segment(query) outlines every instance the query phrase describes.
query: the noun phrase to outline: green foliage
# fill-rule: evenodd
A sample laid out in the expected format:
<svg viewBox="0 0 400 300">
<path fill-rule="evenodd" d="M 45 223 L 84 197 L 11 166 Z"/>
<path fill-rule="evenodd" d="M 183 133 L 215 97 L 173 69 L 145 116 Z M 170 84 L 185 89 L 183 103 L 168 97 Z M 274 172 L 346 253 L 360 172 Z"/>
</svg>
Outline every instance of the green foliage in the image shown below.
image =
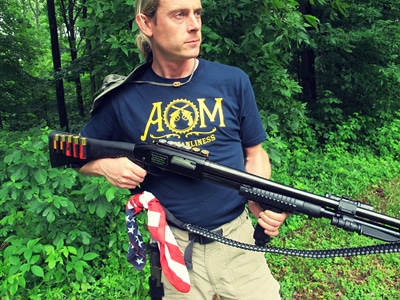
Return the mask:
<svg viewBox="0 0 400 300">
<path fill-rule="evenodd" d="M 1 244 L 0 261 L 0 276 L 2 280 L 0 298 L 9 299 L 35 297 L 32 299 L 63 299 L 68 296 L 83 299 L 88 293 L 95 297 L 115 299 L 111 296 L 111 290 L 115 290 L 117 298 L 134 294 L 139 295 L 146 295 L 145 273 L 132 272 L 130 266 L 126 261 L 127 240 L 124 227 L 125 223 L 124 204 L 128 197 L 128 192 L 114 188 L 99 178 L 85 179 L 72 169 L 58 169 L 50 168 L 47 150 L 48 146 L 47 130 L 40 131 L 35 129 L 28 132 L 18 133 L 0 132 L 0 152 L 4 158 L 0 163 L 2 171 L 0 178 L 2 185 L 0 189 L 0 238 Z M 118 279 L 118 272 L 138 279 L 137 284 L 132 284 L 128 280 L 124 287 L 122 280 Z M 114 281 L 122 285 L 109 290 L 103 288 Z M 49 289 L 57 289 L 57 294 L 45 293 Z M 102 293 L 106 293 L 105 297 L 101 297 Z M 112 269 L 112 274 L 106 274 Z"/>
<path fill-rule="evenodd" d="M 394 113 L 395 118 L 391 118 L 385 121 L 380 127 L 376 128 L 376 134 L 372 135 L 371 141 L 375 150 L 379 155 L 385 156 L 393 156 L 395 160 L 399 160 L 400 156 L 400 110 Z"/>
<path fill-rule="evenodd" d="M 282 161 L 278 168 L 273 168 L 273 180 L 320 195 L 328 193 L 340 196 L 348 196 L 352 199 L 373 205 L 376 211 L 399 218 L 400 214 L 399 190 L 400 166 L 397 149 L 400 136 L 398 129 L 399 118 L 376 130 L 386 133 L 386 136 L 375 134 L 376 142 L 383 151 L 376 156 L 373 144 L 361 147 L 359 141 L 352 135 L 344 134 L 354 130 L 356 136 L 358 127 L 356 118 L 336 131 L 331 133 L 329 137 L 330 141 L 325 147 L 313 148 L 309 151 L 304 148 L 291 147 L 283 144 L 281 148 L 290 153 L 286 156 L 281 155 Z M 265 255 L 273 273 L 281 283 L 282 299 L 396 299 L 400 297 L 399 273 L 400 261 L 398 253 L 392 254 L 359 256 L 351 258 L 319 259 L 306 259 L 287 256 Z M 376 244 L 372 239 L 349 233 L 334 227 L 327 220 L 315 219 L 308 220 L 305 216 L 296 215 L 289 218 L 281 230 L 279 237 L 273 239 L 272 246 L 299 249 L 329 249 L 343 247 L 352 247 Z M 348 151 L 348 149 L 357 149 L 357 151 Z"/>
<path fill-rule="evenodd" d="M 37 60 L 37 56 L 42 54 L 37 38 L 36 33 L 29 20 L 25 17 L 26 11 L 24 5 L 18 1 L 7 0 L 0 3 L 0 88 L 2 96 L 0 100 L 0 128 L 5 128 L 11 130 L 22 130 L 48 122 L 50 121 L 47 109 L 50 100 L 49 89 L 49 84 L 44 78 L 30 72 L 32 65 L 36 66 Z"/>
<path fill-rule="evenodd" d="M 113 73 L 127 75 L 139 62 L 139 58 L 136 43 L 137 26 L 134 20 L 135 16 L 135 4 L 133 0 L 124 0 L 108 2 L 101 2 L 93 0 L 88 0 L 84 3 L 88 10 L 88 18 L 84 19 L 79 19 L 77 25 L 84 30 L 86 39 L 91 42 L 93 51 L 89 52 L 85 52 L 83 57 L 94 66 L 93 75 L 100 74 L 99 80 L 101 80 L 108 74 Z"/>
<path fill-rule="evenodd" d="M 314 12 L 320 21 L 319 30 L 311 33 L 312 39 L 315 43 L 318 55 L 316 62 L 316 76 L 318 83 L 318 98 L 323 98 L 328 92 L 334 99 L 340 99 L 341 103 L 335 103 L 343 112 L 345 116 L 350 115 L 356 112 L 366 116 L 374 117 L 393 112 L 399 109 L 399 76 L 400 72 L 399 65 L 398 47 L 400 40 L 397 17 L 399 12 L 398 3 L 389 3 L 385 1 L 350 1 L 350 5 L 346 9 L 345 14 L 337 15 L 334 19 L 328 14 L 330 10 L 326 5 L 314 7 Z M 318 114 L 330 104 L 320 106 L 320 102 L 311 108 Z"/>
</svg>

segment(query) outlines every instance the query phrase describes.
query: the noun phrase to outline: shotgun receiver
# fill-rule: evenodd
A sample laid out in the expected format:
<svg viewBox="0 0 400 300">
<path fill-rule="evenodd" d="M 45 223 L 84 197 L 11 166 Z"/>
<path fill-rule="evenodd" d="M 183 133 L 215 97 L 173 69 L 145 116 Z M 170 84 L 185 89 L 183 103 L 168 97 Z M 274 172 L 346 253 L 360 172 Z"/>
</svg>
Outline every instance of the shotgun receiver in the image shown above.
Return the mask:
<svg viewBox="0 0 400 300">
<path fill-rule="evenodd" d="M 86 138 L 61 132 L 54 131 L 49 134 L 49 147 L 51 167 L 57 167 L 85 163 L 89 161 L 108 157 L 112 158 L 121 157 L 126 157 L 146 169 L 150 175 L 155 175 L 161 171 L 167 171 L 198 180 L 203 180 L 237 190 L 240 195 L 259 203 L 265 208 L 292 213 L 298 213 L 305 214 L 310 217 L 321 218 L 327 218 L 331 220 L 331 224 L 348 231 L 371 237 L 391 243 L 400 241 L 400 220 L 374 211 L 372 206 L 351 200 L 346 197 L 339 197 L 331 195 L 321 196 L 283 185 L 249 173 L 211 162 L 207 157 L 207 153 L 196 148 L 188 149 L 171 145 L 166 142 L 161 141 L 151 144 L 135 144 L 122 142 L 108 141 Z M 256 244 L 261 246 L 268 242 L 268 237 L 256 230 Z"/>
</svg>

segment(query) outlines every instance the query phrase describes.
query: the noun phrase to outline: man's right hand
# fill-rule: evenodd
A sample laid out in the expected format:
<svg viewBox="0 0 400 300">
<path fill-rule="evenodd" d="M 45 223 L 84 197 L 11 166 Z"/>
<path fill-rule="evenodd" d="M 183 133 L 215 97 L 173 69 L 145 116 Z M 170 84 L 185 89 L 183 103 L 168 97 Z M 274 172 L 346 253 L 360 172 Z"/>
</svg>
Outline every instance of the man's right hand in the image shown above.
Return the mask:
<svg viewBox="0 0 400 300">
<path fill-rule="evenodd" d="M 134 163 L 126 157 L 121 157 L 119 158 L 105 158 L 92 161 L 87 163 L 78 170 L 82 174 L 88 176 L 103 176 L 113 185 L 120 188 L 133 189 L 137 187 L 144 179 L 147 174 L 146 170 L 145 170 L 138 165 Z"/>
</svg>

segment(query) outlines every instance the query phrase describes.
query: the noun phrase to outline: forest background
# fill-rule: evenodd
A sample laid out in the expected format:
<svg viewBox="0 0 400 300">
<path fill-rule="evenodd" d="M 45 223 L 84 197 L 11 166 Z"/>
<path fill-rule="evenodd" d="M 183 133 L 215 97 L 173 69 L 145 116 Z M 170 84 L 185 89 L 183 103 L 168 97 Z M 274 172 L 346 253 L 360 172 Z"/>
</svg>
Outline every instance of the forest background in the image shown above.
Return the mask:
<svg viewBox="0 0 400 300">
<path fill-rule="evenodd" d="M 127 238 L 125 233 L 124 204 L 128 197 L 127 191 L 115 189 L 100 178 L 83 178 L 71 169 L 50 169 L 47 148 L 47 135 L 52 128 L 77 133 L 88 119 L 93 96 L 100 86 L 105 75 L 112 73 L 127 75 L 141 61 L 135 44 L 137 28 L 134 22 L 134 0 L 97 1 L 93 0 L 2 0 L 0 4 L 0 230 L 0 299 L 147 299 L 149 266 L 142 272 L 135 271 L 126 260 Z M 228 0 L 222 1 L 204 0 L 202 57 L 242 68 L 251 78 L 268 137 L 264 145 L 270 155 L 273 166 L 272 180 L 317 194 L 323 195 L 327 192 L 340 196 L 346 195 L 374 206 L 376 211 L 400 218 L 400 154 L 400 43 L 400 0 L 287 0 Z M 282 299 L 400 299 L 400 256 L 396 253 L 345 258 L 311 259 L 265 254 L 273 273 L 282 284 Z M 380 243 L 375 240 L 333 228 L 328 221 L 295 215 L 286 222 L 279 237 L 270 242 L 273 246 L 301 249 L 316 249 L 359 246 Z"/>
</svg>

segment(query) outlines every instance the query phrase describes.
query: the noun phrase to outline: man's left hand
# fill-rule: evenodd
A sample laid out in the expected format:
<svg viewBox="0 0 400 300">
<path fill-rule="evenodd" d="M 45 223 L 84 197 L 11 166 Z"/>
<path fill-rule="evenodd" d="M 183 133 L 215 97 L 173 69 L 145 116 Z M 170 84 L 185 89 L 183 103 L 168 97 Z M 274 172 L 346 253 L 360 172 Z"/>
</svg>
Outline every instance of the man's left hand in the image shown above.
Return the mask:
<svg viewBox="0 0 400 300">
<path fill-rule="evenodd" d="M 259 215 L 257 222 L 264 230 L 265 234 L 269 235 L 270 236 L 277 236 L 279 233 L 279 229 L 281 225 L 285 220 L 289 214 L 284 212 L 280 213 L 277 213 L 269 210 L 265 210 L 260 212 Z"/>
</svg>

